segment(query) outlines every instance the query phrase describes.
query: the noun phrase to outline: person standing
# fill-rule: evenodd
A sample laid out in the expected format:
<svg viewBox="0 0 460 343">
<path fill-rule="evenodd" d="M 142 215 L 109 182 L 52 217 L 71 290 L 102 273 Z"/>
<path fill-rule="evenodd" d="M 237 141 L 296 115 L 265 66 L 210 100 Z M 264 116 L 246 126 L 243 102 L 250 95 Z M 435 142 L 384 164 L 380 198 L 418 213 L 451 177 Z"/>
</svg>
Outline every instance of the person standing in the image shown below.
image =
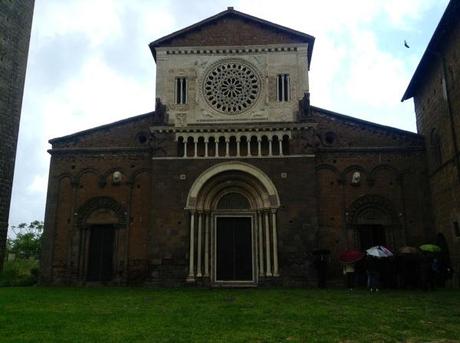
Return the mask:
<svg viewBox="0 0 460 343">
<path fill-rule="evenodd" d="M 379 291 L 378 285 L 379 283 L 379 269 L 378 262 L 376 257 L 370 256 L 368 254 L 367 259 L 367 266 L 368 284 L 368 288 L 369 288 L 371 292 L 378 291 Z"/>
</svg>

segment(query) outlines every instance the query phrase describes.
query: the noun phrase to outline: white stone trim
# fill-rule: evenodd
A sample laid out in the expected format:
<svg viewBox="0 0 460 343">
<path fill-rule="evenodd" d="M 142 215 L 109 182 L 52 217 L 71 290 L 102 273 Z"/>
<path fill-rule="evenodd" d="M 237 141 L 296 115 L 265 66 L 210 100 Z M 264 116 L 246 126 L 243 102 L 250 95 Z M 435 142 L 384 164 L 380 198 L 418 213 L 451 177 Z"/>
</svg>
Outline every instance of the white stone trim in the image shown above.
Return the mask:
<svg viewBox="0 0 460 343">
<path fill-rule="evenodd" d="M 253 176 L 264 186 L 267 193 L 273 202 L 271 207 L 276 208 L 280 207 L 280 202 L 278 192 L 275 186 L 269 177 L 260 169 L 250 164 L 238 161 L 230 161 L 217 164 L 204 171 L 194 182 L 191 187 L 188 195 L 186 209 L 193 209 L 196 203 L 196 200 L 201 189 L 209 179 L 218 174 L 228 171 L 241 171 Z"/>
</svg>

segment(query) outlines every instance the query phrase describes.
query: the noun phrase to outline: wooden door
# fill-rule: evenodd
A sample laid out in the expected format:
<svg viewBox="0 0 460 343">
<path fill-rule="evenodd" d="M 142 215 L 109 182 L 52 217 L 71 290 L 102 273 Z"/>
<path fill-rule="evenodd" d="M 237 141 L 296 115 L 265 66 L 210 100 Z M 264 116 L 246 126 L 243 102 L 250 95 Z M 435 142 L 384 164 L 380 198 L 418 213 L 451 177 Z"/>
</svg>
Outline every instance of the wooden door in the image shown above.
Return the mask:
<svg viewBox="0 0 460 343">
<path fill-rule="evenodd" d="M 251 217 L 217 217 L 217 223 L 216 238 L 217 242 L 216 247 L 216 281 L 253 281 L 252 251 Z"/>
<path fill-rule="evenodd" d="M 113 276 L 113 267 L 114 241 L 115 231 L 113 225 L 94 225 L 90 231 L 90 241 L 88 254 L 88 258 L 87 281 L 110 281 Z"/>
</svg>

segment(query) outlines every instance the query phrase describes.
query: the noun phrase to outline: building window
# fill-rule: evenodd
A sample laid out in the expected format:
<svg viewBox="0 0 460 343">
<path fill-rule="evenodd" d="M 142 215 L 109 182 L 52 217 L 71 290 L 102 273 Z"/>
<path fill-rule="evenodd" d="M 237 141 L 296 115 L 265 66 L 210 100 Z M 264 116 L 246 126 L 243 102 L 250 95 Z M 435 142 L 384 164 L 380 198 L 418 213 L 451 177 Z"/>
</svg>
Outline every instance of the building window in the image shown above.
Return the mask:
<svg viewBox="0 0 460 343">
<path fill-rule="evenodd" d="M 186 104 L 187 102 L 187 79 L 183 77 L 179 77 L 181 78 L 176 78 L 176 83 L 175 87 L 176 93 L 176 104 Z"/>
<path fill-rule="evenodd" d="M 285 102 L 289 101 L 290 96 L 289 92 L 290 88 L 290 79 L 288 74 L 279 74 L 277 80 L 277 98 L 279 102 Z"/>
<path fill-rule="evenodd" d="M 460 238 L 460 227 L 458 222 L 456 221 L 454 221 L 453 224 L 454 233 L 455 237 Z"/>
</svg>

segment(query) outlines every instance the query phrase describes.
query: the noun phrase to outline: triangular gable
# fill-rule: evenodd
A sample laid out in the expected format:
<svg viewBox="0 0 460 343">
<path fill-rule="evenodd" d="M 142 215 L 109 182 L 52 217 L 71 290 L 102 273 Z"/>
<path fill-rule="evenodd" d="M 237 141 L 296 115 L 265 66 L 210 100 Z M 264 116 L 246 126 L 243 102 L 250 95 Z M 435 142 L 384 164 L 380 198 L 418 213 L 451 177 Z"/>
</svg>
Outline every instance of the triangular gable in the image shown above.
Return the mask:
<svg viewBox="0 0 460 343">
<path fill-rule="evenodd" d="M 284 27 L 246 14 L 235 10 L 231 6 L 228 9 L 204 20 L 183 29 L 161 38 L 149 44 L 150 48 L 155 59 L 156 59 L 156 47 L 181 46 L 225 46 L 248 45 L 285 44 L 302 43 L 308 43 L 308 59 L 310 62 L 315 38 L 307 34 Z"/>
</svg>

